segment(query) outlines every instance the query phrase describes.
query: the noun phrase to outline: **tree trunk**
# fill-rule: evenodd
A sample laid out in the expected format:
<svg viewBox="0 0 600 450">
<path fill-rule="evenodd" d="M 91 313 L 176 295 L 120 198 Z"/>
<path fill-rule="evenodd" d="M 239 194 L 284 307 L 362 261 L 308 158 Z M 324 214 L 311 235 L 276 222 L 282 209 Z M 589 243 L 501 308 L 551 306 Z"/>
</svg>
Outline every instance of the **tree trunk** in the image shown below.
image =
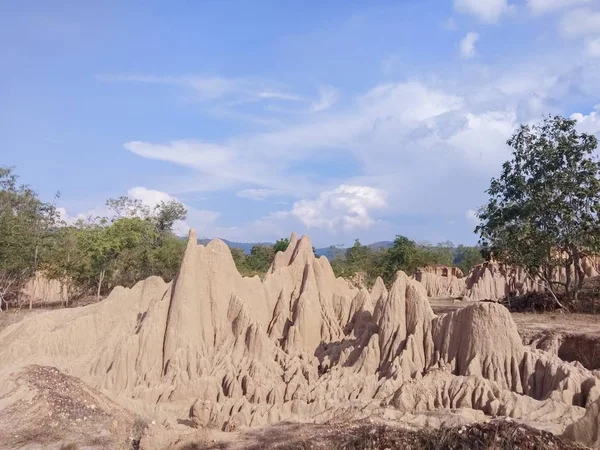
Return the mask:
<svg viewBox="0 0 600 450">
<path fill-rule="evenodd" d="M 582 288 L 584 280 L 585 275 L 581 267 L 581 261 L 579 249 L 573 245 L 572 249 L 573 255 L 573 261 L 575 276 L 575 285 L 573 298 L 577 301 L 579 293 Z"/>
<path fill-rule="evenodd" d="M 105 275 L 105 270 L 102 270 L 99 277 L 97 292 L 97 301 L 100 301 L 100 295 L 102 282 Z"/>
<path fill-rule="evenodd" d="M 569 260 L 565 265 L 565 272 L 566 276 L 565 285 L 565 293 L 567 297 L 570 295 L 571 275 L 571 271 L 570 273 L 571 267 L 571 263 Z"/>
</svg>

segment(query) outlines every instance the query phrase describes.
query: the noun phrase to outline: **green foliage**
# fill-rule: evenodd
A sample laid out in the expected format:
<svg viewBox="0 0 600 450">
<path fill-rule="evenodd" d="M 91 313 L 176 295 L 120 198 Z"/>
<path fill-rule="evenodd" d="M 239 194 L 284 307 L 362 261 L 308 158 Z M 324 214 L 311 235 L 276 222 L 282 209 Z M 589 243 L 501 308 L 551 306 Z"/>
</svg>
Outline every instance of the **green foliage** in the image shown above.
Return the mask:
<svg viewBox="0 0 600 450">
<path fill-rule="evenodd" d="M 155 207 L 154 212 L 153 221 L 159 233 L 171 232 L 173 226 L 176 221 L 185 219 L 187 215 L 187 211 L 183 205 L 175 200 L 171 200 L 167 202 L 162 201 Z"/>
<path fill-rule="evenodd" d="M 37 194 L 27 186 L 18 184 L 18 179 L 11 168 L 0 167 L 0 308 L 5 303 L 13 300 L 15 294 L 24 281 L 33 274 L 43 262 L 46 256 L 47 239 L 50 232 L 58 220 L 56 210 L 53 205 L 39 200 Z"/>
<path fill-rule="evenodd" d="M 248 268 L 253 271 L 262 273 L 266 273 L 272 263 L 274 259 L 275 252 L 273 246 L 260 245 L 256 245 L 252 247 L 250 254 L 246 259 L 246 263 Z"/>
<path fill-rule="evenodd" d="M 365 276 L 365 285 L 370 286 L 380 275 L 386 284 L 391 284 L 394 280 L 397 272 L 401 270 L 410 275 L 418 268 L 428 265 L 453 265 L 455 256 L 452 242 L 445 242 L 435 245 L 420 245 L 404 236 L 396 236 L 392 246 L 388 249 L 376 249 L 362 245 L 357 238 L 353 246 L 345 250 L 334 247 L 330 248 L 331 262 L 335 275 L 349 278 L 360 271 Z"/>
<path fill-rule="evenodd" d="M 274 252 L 276 253 L 280 251 L 285 252 L 287 249 L 289 245 L 289 238 L 284 238 L 277 240 L 273 247 Z"/>
<path fill-rule="evenodd" d="M 582 257 L 586 254 L 598 251 L 600 240 L 600 224 L 598 215 L 600 210 L 600 164 L 594 156 L 598 141 L 595 136 L 576 132 L 576 121 L 557 116 L 546 118 L 535 126 L 522 125 L 507 142 L 513 149 L 512 159 L 504 163 L 500 177 L 492 179 L 488 193 L 491 199 L 478 213 L 481 222 L 476 229 L 480 236 L 480 243 L 502 261 L 527 268 L 530 274 L 541 276 L 546 279 L 548 289 L 552 290 L 551 280 L 553 271 L 558 267 L 564 267 L 568 275 L 574 269 L 575 279 L 572 284 L 569 276 L 564 287 L 568 293 L 571 288 L 575 297 L 583 282 L 583 271 L 580 264 Z"/>
<path fill-rule="evenodd" d="M 453 264 L 461 269 L 465 276 L 468 274 L 472 267 L 485 261 L 481 251 L 477 247 L 473 247 L 461 245 L 459 245 L 455 252 Z"/>
<path fill-rule="evenodd" d="M 100 296 L 116 285 L 130 286 L 151 275 L 158 275 L 169 281 L 176 275 L 186 243 L 172 234 L 172 228 L 175 221 L 185 219 L 186 213 L 184 206 L 174 201 L 163 202 L 151 210 L 138 200 L 125 197 L 110 199 L 106 202 L 114 217 L 111 221 L 104 216 L 86 221 L 81 220 L 70 226 L 60 221 L 53 205 L 41 202 L 34 191 L 26 186 L 19 186 L 12 169 L 0 168 L 0 294 L 4 303 L 12 300 L 19 287 L 37 270 L 44 270 L 49 277 L 67 280 L 80 293 L 93 293 Z"/>
<path fill-rule="evenodd" d="M 365 284 L 370 287 L 381 273 L 380 273 L 385 251 L 380 249 L 374 250 L 367 246 L 362 245 L 358 239 L 356 239 L 354 245 L 342 252 L 335 248 L 331 255 L 331 264 L 336 276 L 349 278 L 358 273 L 363 273 Z"/>
</svg>

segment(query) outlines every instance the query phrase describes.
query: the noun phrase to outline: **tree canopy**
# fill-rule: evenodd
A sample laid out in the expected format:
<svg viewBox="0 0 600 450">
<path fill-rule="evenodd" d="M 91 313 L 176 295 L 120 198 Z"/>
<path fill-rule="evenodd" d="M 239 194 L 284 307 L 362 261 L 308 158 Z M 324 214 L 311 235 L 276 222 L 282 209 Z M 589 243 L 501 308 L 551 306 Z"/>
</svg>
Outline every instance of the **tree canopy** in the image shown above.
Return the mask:
<svg viewBox="0 0 600 450">
<path fill-rule="evenodd" d="M 69 285 L 75 285 L 81 295 L 93 294 L 99 297 L 116 285 L 130 286 L 151 275 L 158 275 L 170 281 L 176 274 L 185 245 L 184 241 L 173 234 L 172 228 L 176 220 L 183 220 L 186 215 L 185 207 L 176 201 L 164 202 L 151 209 L 135 198 L 123 197 L 107 200 L 106 204 L 111 212 L 111 217 L 97 217 L 68 224 L 61 220 L 53 204 L 42 202 L 30 187 L 18 184 L 18 179 L 12 168 L 0 168 L 0 291 L 2 306 L 16 300 L 16 294 L 22 285 L 38 270 L 43 270 L 48 276 L 69 281 Z"/>
<path fill-rule="evenodd" d="M 596 136 L 577 132 L 575 120 L 556 116 L 546 118 L 536 125 L 522 125 L 507 142 L 513 150 L 511 159 L 503 164 L 500 176 L 492 179 L 488 190 L 489 202 L 477 212 L 481 222 L 476 229 L 480 236 L 480 244 L 499 260 L 526 268 L 531 275 L 542 279 L 549 290 L 553 290 L 555 269 L 565 267 L 567 278 L 562 285 L 566 291 L 576 297 L 582 285 L 584 276 L 581 261 L 584 256 L 598 251 L 600 244 L 600 224 L 598 215 L 600 210 L 600 164 L 594 154 L 597 147 Z"/>
</svg>

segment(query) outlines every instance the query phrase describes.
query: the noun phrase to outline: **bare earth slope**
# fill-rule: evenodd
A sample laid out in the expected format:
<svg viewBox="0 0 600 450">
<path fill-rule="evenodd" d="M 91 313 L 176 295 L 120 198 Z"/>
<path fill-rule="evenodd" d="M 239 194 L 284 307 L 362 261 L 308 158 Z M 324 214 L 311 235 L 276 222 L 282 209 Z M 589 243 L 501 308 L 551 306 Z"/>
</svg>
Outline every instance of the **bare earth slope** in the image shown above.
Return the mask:
<svg viewBox="0 0 600 450">
<path fill-rule="evenodd" d="M 400 272 L 388 293 L 380 279 L 370 291 L 350 287 L 346 280 L 336 279 L 326 257 L 314 258 L 309 238 L 292 235 L 287 252 L 279 253 L 265 278 L 243 278 L 237 271 L 228 247 L 215 239 L 205 247 L 197 244 L 192 231 L 179 274 L 171 284 L 153 276 L 130 289 L 116 288 L 105 301 L 85 307 L 38 314 L 5 328 L 0 334 L 0 370 L 5 377 L 29 364 L 51 365 L 86 382 L 126 408 L 166 426 L 187 423 L 229 431 L 247 427 L 262 426 L 288 420 L 323 423 L 343 417 L 354 420 L 375 416 L 414 426 L 460 425 L 490 416 L 506 416 L 558 434 L 571 424 L 579 424 L 569 436 L 590 443 L 589 426 L 593 426 L 600 392 L 600 374 L 560 360 L 555 355 L 524 346 L 509 312 L 499 304 L 478 303 L 448 314 L 436 316 L 431 309 L 424 286 Z M 0 401 L 0 414 L 7 404 Z M 588 420 L 581 421 L 588 407 Z"/>
</svg>

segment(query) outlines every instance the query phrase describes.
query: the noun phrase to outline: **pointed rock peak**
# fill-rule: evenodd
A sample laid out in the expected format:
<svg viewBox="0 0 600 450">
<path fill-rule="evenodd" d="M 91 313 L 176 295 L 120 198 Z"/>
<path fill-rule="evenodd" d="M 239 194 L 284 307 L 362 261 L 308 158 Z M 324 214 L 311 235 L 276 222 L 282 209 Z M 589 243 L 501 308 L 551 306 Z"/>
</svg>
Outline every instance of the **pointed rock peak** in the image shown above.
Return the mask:
<svg viewBox="0 0 600 450">
<path fill-rule="evenodd" d="M 314 255 L 311 242 L 309 236 L 303 235 L 297 243 L 295 247 L 293 255 L 292 260 L 296 259 L 299 256 L 304 254 L 311 259 L 314 259 Z"/>
<path fill-rule="evenodd" d="M 225 242 L 220 239 L 217 238 L 212 240 L 207 244 L 206 248 L 221 253 L 225 253 L 230 254 L 231 252 L 228 246 Z"/>
<path fill-rule="evenodd" d="M 189 232 L 188 233 L 188 244 L 187 242 L 188 247 L 193 243 L 194 245 L 198 245 L 196 232 L 194 228 L 190 228 Z"/>
<path fill-rule="evenodd" d="M 377 293 L 381 293 L 387 291 L 387 290 L 383 281 L 381 277 L 378 276 L 375 281 L 370 291 L 371 294 Z"/>
<path fill-rule="evenodd" d="M 298 241 L 298 237 L 296 233 L 294 232 L 292 232 L 289 239 L 289 244 L 288 248 L 290 247 L 294 248 L 296 245 Z"/>
</svg>

